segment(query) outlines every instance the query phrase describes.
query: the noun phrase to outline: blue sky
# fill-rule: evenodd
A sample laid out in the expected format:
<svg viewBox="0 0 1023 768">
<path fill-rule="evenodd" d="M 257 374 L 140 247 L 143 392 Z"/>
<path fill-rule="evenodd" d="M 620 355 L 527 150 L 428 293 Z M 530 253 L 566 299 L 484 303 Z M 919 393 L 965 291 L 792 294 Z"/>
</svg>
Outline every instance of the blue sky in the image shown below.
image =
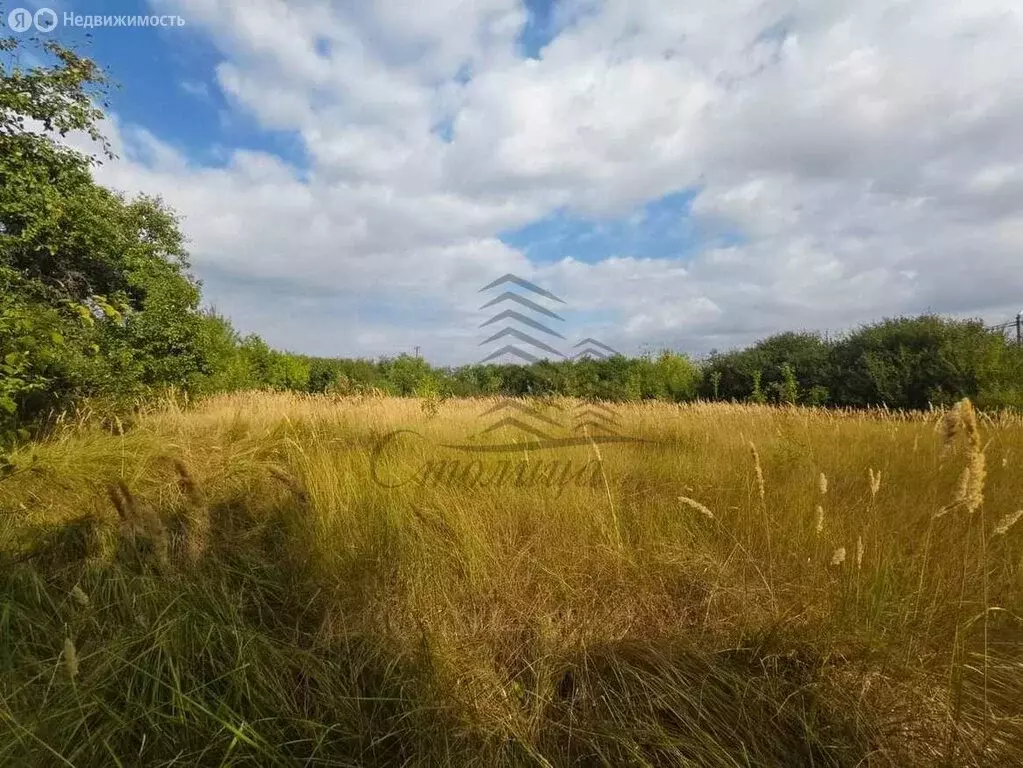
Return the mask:
<svg viewBox="0 0 1023 768">
<path fill-rule="evenodd" d="M 594 336 L 623 351 L 668 347 L 699 354 L 795 327 L 838 331 L 878 317 L 929 310 L 1003 321 L 1023 305 L 1023 132 L 1023 8 L 1011 0 L 949 5 L 926 0 L 799 3 L 601 0 L 452 0 L 328 3 L 311 0 L 23 0 L 24 5 L 92 15 L 177 14 L 185 27 L 57 29 L 57 38 L 101 62 L 120 87 L 110 94 L 112 121 L 106 128 L 122 157 L 96 170 L 99 181 L 127 192 L 159 194 L 178 212 L 208 301 L 274 345 L 320 354 L 384 355 L 420 346 L 437 362 L 460 362 L 477 356 L 478 287 L 510 271 L 569 298 L 573 338 Z"/>
<path fill-rule="evenodd" d="M 54 34 L 58 39 L 103 64 L 115 85 L 108 94 L 112 110 L 124 122 L 145 127 L 158 133 L 160 138 L 196 162 L 208 165 L 224 164 L 231 148 L 241 147 L 272 152 L 297 165 L 305 163 L 301 143 L 292 133 L 265 130 L 234 111 L 228 99 L 216 85 L 214 70 L 222 58 L 213 41 L 201 28 L 187 25 L 183 27 L 96 27 L 88 29 L 60 25 Z M 78 3 L 47 3 L 46 7 L 56 8 L 62 20 L 64 13 L 99 15 L 153 15 L 152 4 L 138 0 L 91 0 Z"/>
<path fill-rule="evenodd" d="M 521 250 L 535 262 L 555 262 L 565 258 L 586 262 L 599 262 L 612 257 L 637 256 L 648 258 L 686 260 L 703 249 L 717 245 L 731 245 L 742 241 L 739 233 L 732 231 L 711 231 L 708 225 L 702 225 L 691 216 L 691 205 L 698 193 L 696 189 L 668 194 L 643 204 L 625 215 L 593 218 L 563 210 L 511 231 L 501 233 L 500 238 L 508 245 Z"/>
<path fill-rule="evenodd" d="M 273 152 L 296 164 L 305 163 L 300 141 L 286 133 L 261 130 L 248 121 L 231 115 L 231 105 L 214 83 L 213 70 L 221 58 L 215 45 L 203 30 L 186 24 L 185 28 L 143 27 L 130 29 L 116 27 L 70 28 L 61 24 L 55 36 L 103 63 L 119 86 L 110 99 L 115 112 L 128 122 L 144 125 L 158 123 L 162 137 L 201 161 L 215 163 L 224 159 L 220 147 L 244 146 Z M 526 0 L 528 19 L 518 39 L 522 56 L 538 58 L 544 46 L 556 36 L 555 0 Z M 64 13 L 107 15 L 152 15 L 154 6 L 144 0 L 91 0 L 87 2 L 35 2 L 35 6 L 54 8 L 62 18 Z"/>
</svg>

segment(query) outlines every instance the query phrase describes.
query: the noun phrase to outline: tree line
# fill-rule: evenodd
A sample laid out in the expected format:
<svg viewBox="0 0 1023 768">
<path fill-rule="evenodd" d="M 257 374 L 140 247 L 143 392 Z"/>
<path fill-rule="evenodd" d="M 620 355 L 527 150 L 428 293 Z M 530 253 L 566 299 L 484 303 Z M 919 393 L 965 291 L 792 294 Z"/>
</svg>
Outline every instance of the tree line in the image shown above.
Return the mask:
<svg viewBox="0 0 1023 768">
<path fill-rule="evenodd" d="M 433 367 L 420 357 L 405 355 L 377 360 L 316 358 L 274 351 L 254 335 L 222 347 L 226 355 L 211 382 L 213 391 L 264 387 L 344 394 L 375 392 L 401 396 L 540 396 L 557 395 L 617 401 L 663 399 L 681 402 L 698 399 L 800 405 L 916 409 L 948 405 L 968 396 L 983 408 L 1023 407 L 1023 349 L 978 321 L 926 316 L 891 318 L 864 326 L 832 341 L 810 332 L 788 332 L 771 336 L 743 349 L 713 354 L 699 361 L 672 350 L 642 356 L 562 361 L 543 360 L 530 364 L 478 364 L 455 367 Z"/>
<path fill-rule="evenodd" d="M 106 148 L 97 127 L 104 114 L 105 75 L 96 64 L 55 43 L 45 43 L 27 68 L 17 65 L 20 39 L 0 39 L 0 444 L 29 437 L 56 414 L 87 399 L 113 409 L 126 408 L 167 389 L 198 395 L 255 388 L 350 394 L 373 391 L 401 396 L 562 395 L 625 401 L 653 398 L 685 401 L 697 398 L 820 405 L 923 408 L 968 396 L 984 407 L 1023 407 L 1023 351 L 977 321 L 959 321 L 932 316 L 892 319 L 866 326 L 832 342 L 812 333 L 782 333 L 743 349 L 694 360 L 674 350 L 640 357 L 440 368 L 409 354 L 378 360 L 316 358 L 271 349 L 258 335 L 241 336 L 224 316 L 202 309 L 200 283 L 192 276 L 178 219 L 158 197 L 127 197 L 99 186 L 92 177 L 92 166 L 102 160 L 73 151 L 55 137 L 85 131 Z"/>
</svg>

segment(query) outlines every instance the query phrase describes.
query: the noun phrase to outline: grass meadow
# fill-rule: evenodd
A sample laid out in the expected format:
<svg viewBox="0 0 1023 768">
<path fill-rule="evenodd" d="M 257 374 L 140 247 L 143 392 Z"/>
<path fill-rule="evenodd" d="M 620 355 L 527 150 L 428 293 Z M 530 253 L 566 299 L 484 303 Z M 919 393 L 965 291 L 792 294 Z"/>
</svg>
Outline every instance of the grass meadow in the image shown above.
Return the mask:
<svg viewBox="0 0 1023 768">
<path fill-rule="evenodd" d="M 605 766 L 804 766 L 1017 765 L 1023 763 L 1023 520 L 1023 420 L 1009 414 L 977 414 L 967 401 L 947 413 L 850 412 L 740 405 L 643 403 L 613 406 L 622 431 L 647 442 L 559 448 L 558 459 L 587 469 L 560 483 L 374 482 L 374 472 L 407 479 L 475 431 L 490 401 L 357 398 L 251 393 L 154 408 L 126 422 L 69 416 L 47 440 L 20 449 L 0 486 L 0 765 Z M 473 455 L 491 477 L 500 461 L 526 465 L 554 458 L 525 448 L 520 455 Z M 393 430 L 410 430 L 382 452 L 376 448 Z M 554 413 L 571 402 L 532 403 Z"/>
</svg>

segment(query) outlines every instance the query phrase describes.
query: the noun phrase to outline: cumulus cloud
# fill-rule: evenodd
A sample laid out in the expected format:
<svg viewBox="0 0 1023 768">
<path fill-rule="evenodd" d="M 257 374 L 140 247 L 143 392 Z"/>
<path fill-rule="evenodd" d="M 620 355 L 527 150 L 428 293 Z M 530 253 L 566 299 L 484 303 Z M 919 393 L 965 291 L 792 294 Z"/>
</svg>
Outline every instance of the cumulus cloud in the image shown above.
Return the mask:
<svg viewBox="0 0 1023 768">
<path fill-rule="evenodd" d="M 389 354 L 418 344 L 440 363 L 472 359 L 479 285 L 510 270 L 570 297 L 584 314 L 600 311 L 602 338 L 628 352 L 647 342 L 700 352 L 791 328 L 842 328 L 886 314 L 932 310 L 1002 320 L 1023 304 L 1023 8 L 1011 0 L 975 0 L 965 3 L 805 0 L 674 1 L 660 0 L 561 0 L 550 24 L 558 33 L 531 59 L 521 53 L 530 15 L 519 0 L 350 3 L 271 0 L 153 0 L 162 9 L 174 10 L 217 47 L 221 61 L 210 75 L 238 114 L 266 129 L 295 133 L 309 161 L 299 168 L 269 153 L 237 150 L 223 167 L 204 167 L 170 149 L 157 121 L 143 127 L 110 124 L 123 158 L 100 170 L 102 180 L 119 188 L 160 193 L 183 214 L 197 273 L 206 278 L 211 300 L 275 344 L 324 354 Z M 632 251 L 590 264 L 571 257 L 534 264 L 498 236 L 565 209 L 594 222 L 630 216 L 646 202 L 685 188 L 698 191 L 686 216 L 737 235 L 726 245 L 712 243 L 679 261 Z"/>
</svg>

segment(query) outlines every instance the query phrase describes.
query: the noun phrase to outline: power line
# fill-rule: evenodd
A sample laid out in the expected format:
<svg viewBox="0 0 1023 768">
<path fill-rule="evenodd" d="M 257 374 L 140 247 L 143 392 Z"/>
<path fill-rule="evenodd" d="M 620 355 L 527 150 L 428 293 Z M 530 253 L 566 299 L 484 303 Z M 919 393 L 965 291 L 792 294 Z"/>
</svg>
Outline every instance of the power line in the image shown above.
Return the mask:
<svg viewBox="0 0 1023 768">
<path fill-rule="evenodd" d="M 1006 333 L 1008 331 L 1014 331 L 1015 340 L 1018 345 L 1023 346 L 1023 309 L 1016 316 L 1014 320 L 990 326 L 987 329 L 991 331 Z"/>
</svg>

